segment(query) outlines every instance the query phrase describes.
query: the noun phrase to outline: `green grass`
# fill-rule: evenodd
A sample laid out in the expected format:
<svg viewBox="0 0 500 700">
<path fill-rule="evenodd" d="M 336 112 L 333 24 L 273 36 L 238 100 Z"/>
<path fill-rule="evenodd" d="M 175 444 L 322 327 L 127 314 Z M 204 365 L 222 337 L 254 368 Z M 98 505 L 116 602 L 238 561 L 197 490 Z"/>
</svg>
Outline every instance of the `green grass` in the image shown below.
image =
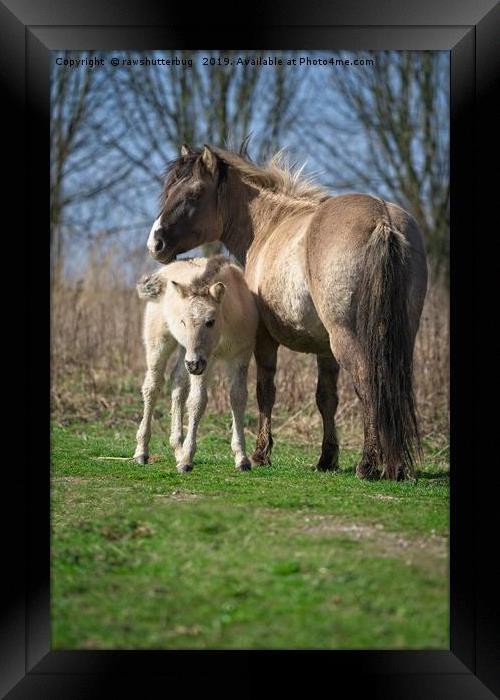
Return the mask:
<svg viewBox="0 0 500 700">
<path fill-rule="evenodd" d="M 230 450 L 227 417 L 206 416 L 202 423 L 194 472 L 178 475 L 163 425 L 156 424 L 151 446 L 152 463 L 144 467 L 122 458 L 133 454 L 135 427 L 130 419 L 52 427 L 52 642 L 55 649 L 95 648 L 448 648 L 448 481 L 446 469 L 430 453 L 417 483 L 361 482 L 353 475 L 359 454 L 342 450 L 340 473 L 313 472 L 318 445 L 294 444 L 277 436 L 272 467 L 258 467 L 244 474 L 235 471 Z"/>
</svg>

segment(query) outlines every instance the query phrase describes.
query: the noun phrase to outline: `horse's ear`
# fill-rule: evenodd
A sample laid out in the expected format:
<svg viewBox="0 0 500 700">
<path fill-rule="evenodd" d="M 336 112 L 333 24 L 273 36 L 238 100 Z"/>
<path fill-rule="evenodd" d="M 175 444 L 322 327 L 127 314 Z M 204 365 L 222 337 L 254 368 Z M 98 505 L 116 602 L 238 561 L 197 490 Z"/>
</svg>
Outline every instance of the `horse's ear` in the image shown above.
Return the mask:
<svg viewBox="0 0 500 700">
<path fill-rule="evenodd" d="M 212 176 L 215 174 L 217 167 L 217 158 L 216 154 L 212 151 L 210 147 L 206 145 L 204 145 L 201 155 L 201 160 L 205 167 Z"/>
<path fill-rule="evenodd" d="M 185 157 L 193 153 L 192 149 L 184 143 L 184 144 L 181 145 L 180 151 L 180 155 L 183 157 Z"/>
<path fill-rule="evenodd" d="M 209 294 L 219 303 L 220 303 L 224 295 L 226 288 L 222 282 L 218 282 L 214 284 L 209 288 Z"/>
<path fill-rule="evenodd" d="M 172 280 L 171 279 L 171 283 L 174 289 L 181 298 L 184 298 L 188 296 L 188 292 L 187 288 L 183 285 Z"/>
</svg>

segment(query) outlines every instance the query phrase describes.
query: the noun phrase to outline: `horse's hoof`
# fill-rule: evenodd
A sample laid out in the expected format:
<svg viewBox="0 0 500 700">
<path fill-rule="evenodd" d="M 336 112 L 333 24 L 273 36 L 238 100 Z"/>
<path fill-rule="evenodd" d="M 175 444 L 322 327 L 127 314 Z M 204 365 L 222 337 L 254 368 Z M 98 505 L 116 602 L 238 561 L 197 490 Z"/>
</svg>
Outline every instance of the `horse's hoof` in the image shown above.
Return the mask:
<svg viewBox="0 0 500 700">
<path fill-rule="evenodd" d="M 361 479 L 374 480 L 379 480 L 381 477 L 381 473 L 378 467 L 373 465 L 369 463 L 361 462 L 356 469 L 356 476 Z"/>
<path fill-rule="evenodd" d="M 395 477 L 396 481 L 402 481 L 406 479 L 407 477 L 406 471 L 404 467 L 403 466 L 399 466 L 396 471 L 396 475 Z"/>
<path fill-rule="evenodd" d="M 251 469 L 251 461 L 247 458 L 245 458 L 239 462 L 236 466 L 237 471 L 250 471 Z"/>
<path fill-rule="evenodd" d="M 383 479 L 397 481 L 402 481 L 406 479 L 407 475 L 404 467 L 400 465 L 394 471 L 390 473 L 385 469 L 382 471 L 381 478 Z"/>
<path fill-rule="evenodd" d="M 179 464 L 181 465 L 177 465 L 177 471 L 180 473 L 185 473 L 190 472 L 193 470 L 193 466 L 190 464 Z"/>
<path fill-rule="evenodd" d="M 330 462 L 325 462 L 320 460 L 316 466 L 314 468 L 315 471 L 324 472 L 330 471 L 333 472 L 338 470 L 338 463 Z"/>
<path fill-rule="evenodd" d="M 134 460 L 139 464 L 144 465 L 148 463 L 148 461 L 149 455 L 145 454 L 140 454 L 135 456 L 134 455 Z"/>
<path fill-rule="evenodd" d="M 270 456 L 264 453 L 259 451 L 255 451 L 251 457 L 251 464 L 254 466 L 262 466 L 271 465 L 271 461 Z"/>
</svg>

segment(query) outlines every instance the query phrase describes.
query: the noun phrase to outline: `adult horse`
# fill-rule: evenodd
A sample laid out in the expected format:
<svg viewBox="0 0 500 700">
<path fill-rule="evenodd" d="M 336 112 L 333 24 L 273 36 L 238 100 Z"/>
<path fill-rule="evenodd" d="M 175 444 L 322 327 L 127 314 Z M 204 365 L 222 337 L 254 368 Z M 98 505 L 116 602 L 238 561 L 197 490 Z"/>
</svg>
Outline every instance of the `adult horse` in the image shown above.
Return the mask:
<svg viewBox="0 0 500 700">
<path fill-rule="evenodd" d="M 259 430 L 253 461 L 258 464 L 269 463 L 272 446 L 271 414 L 275 398 L 275 376 L 278 345 L 317 355 L 318 376 L 316 398 L 323 422 L 323 442 L 317 470 L 335 469 L 338 464 L 338 446 L 334 421 L 338 400 L 336 385 L 340 366 L 349 372 L 363 407 L 364 429 L 364 451 L 356 472 L 359 477 L 401 479 L 412 472 L 419 441 L 412 384 L 412 366 L 414 343 L 427 286 L 427 264 L 421 234 L 413 217 L 397 205 L 366 194 L 329 195 L 325 190 L 301 178 L 300 173 L 274 159 L 262 168 L 240 154 L 208 146 L 196 150 L 183 146 L 180 155 L 167 170 L 160 215 L 154 223 L 147 242 L 151 254 L 158 262 L 167 263 L 177 255 L 206 242 L 221 241 L 244 266 L 247 283 L 257 298 L 261 318 L 255 353 L 257 368 L 257 397 L 259 408 Z"/>
</svg>

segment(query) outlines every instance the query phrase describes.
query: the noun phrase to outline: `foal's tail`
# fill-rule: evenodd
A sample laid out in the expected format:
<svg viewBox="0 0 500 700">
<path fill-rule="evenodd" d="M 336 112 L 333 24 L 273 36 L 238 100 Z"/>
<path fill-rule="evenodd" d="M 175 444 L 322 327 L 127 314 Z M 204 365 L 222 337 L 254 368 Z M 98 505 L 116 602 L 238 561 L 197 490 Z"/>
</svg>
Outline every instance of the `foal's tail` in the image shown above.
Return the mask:
<svg viewBox="0 0 500 700">
<path fill-rule="evenodd" d="M 398 479 L 400 467 L 406 475 L 413 475 L 415 458 L 420 449 L 412 380 L 413 350 L 414 340 L 408 313 L 409 273 L 409 246 L 404 236 L 385 219 L 376 225 L 368 242 L 360 284 L 360 296 L 357 310 L 356 329 L 367 365 L 368 385 L 368 401 L 370 402 L 384 467 L 383 476 L 390 479 Z"/>
<path fill-rule="evenodd" d="M 137 284 L 136 288 L 139 298 L 147 300 L 157 299 L 163 293 L 165 286 L 165 280 L 157 273 L 152 273 L 152 274 L 143 276 Z"/>
</svg>

